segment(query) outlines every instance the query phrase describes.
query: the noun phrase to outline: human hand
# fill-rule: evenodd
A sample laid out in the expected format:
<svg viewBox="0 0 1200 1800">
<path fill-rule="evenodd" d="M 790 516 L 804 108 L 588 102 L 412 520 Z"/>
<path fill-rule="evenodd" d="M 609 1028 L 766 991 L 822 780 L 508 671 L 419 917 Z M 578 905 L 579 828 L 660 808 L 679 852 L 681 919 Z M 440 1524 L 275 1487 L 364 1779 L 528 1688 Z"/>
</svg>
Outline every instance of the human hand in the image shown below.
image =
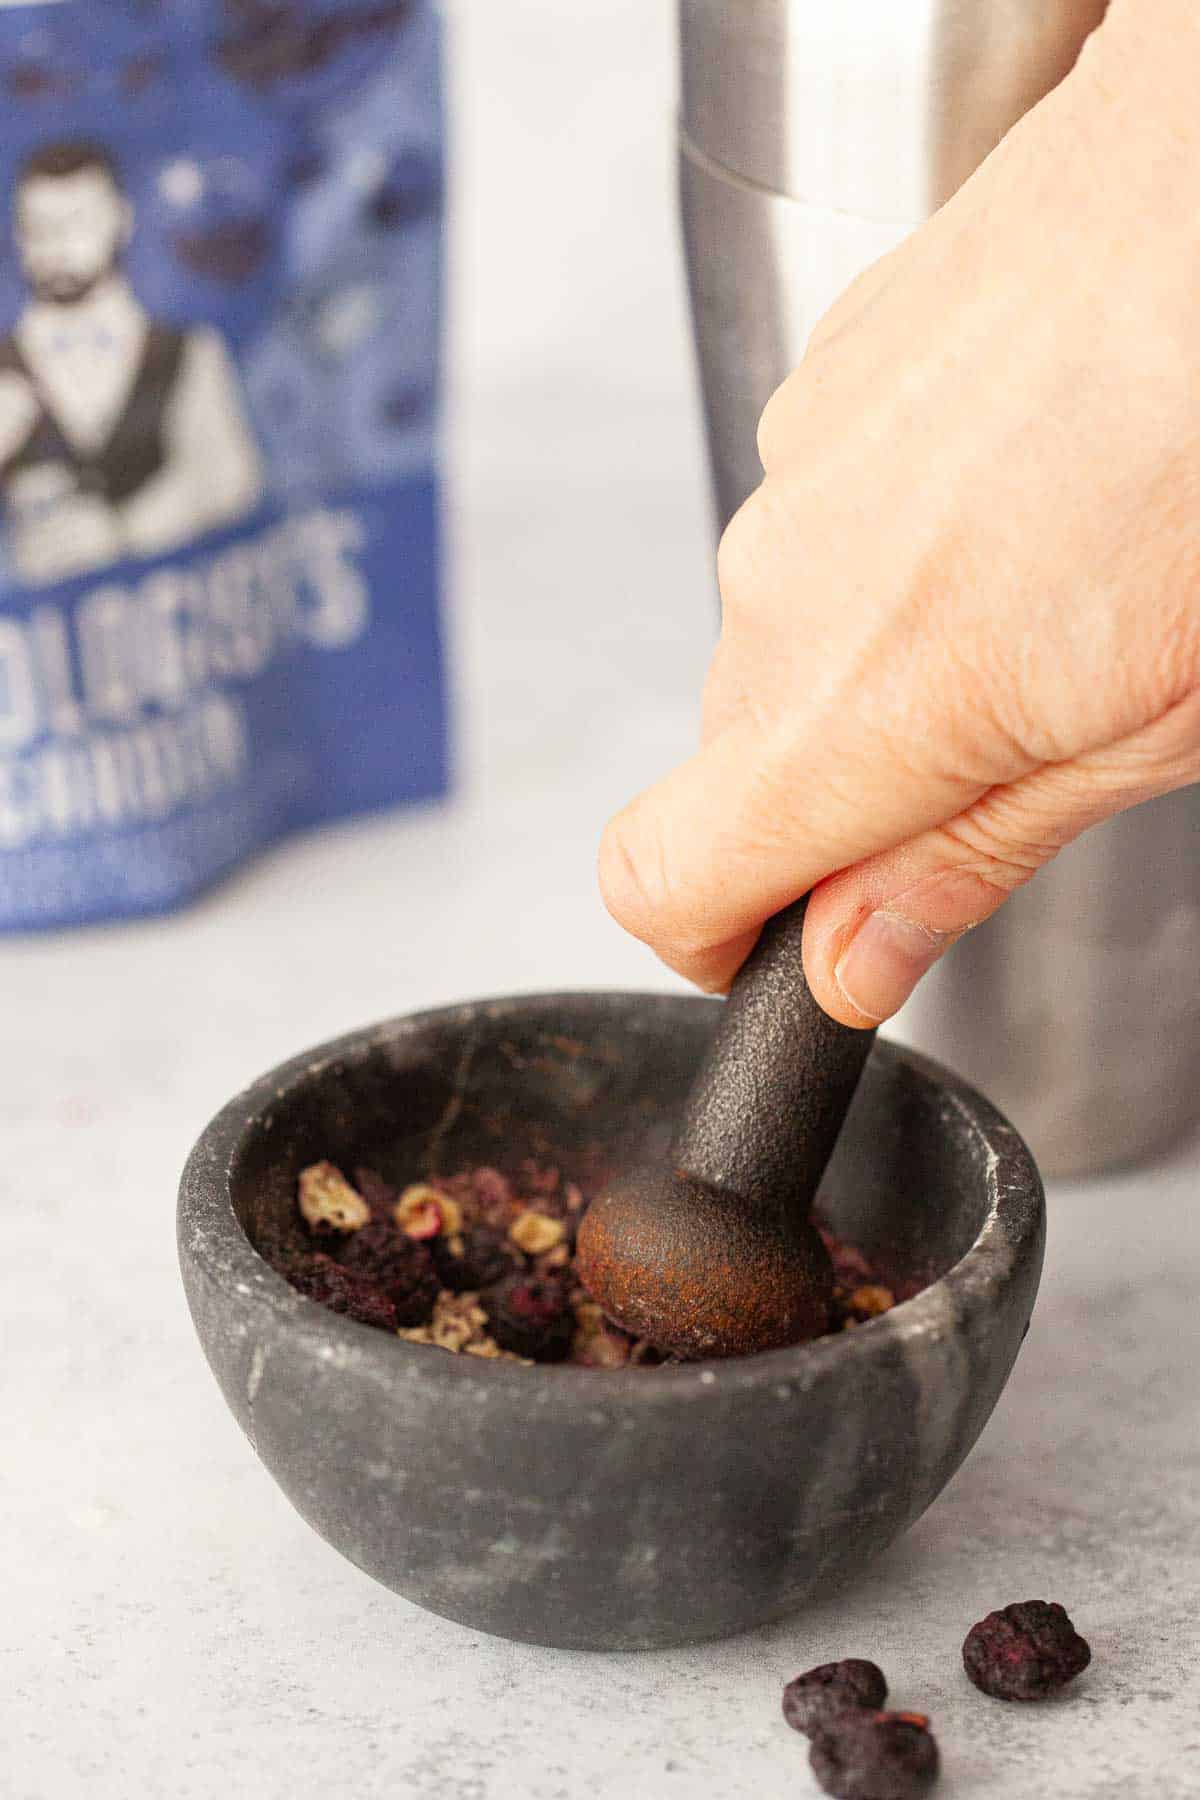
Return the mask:
<svg viewBox="0 0 1200 1800">
<path fill-rule="evenodd" d="M 1200 61 L 1200 16 L 1173 0 L 1148 8 L 1117 0 L 1071 77 L 1020 125 L 949 205 L 851 288 L 818 329 L 801 366 L 768 405 L 759 435 L 766 480 L 727 530 L 719 559 L 725 623 L 704 696 L 702 750 L 611 823 L 601 853 L 601 882 L 612 913 L 677 969 L 713 991 L 727 986 L 766 917 L 811 888 L 804 961 L 815 995 L 834 1017 L 859 1026 L 889 1018 L 932 962 L 1083 830 L 1113 813 L 1200 777 L 1200 131 L 1193 98 Z"/>
</svg>

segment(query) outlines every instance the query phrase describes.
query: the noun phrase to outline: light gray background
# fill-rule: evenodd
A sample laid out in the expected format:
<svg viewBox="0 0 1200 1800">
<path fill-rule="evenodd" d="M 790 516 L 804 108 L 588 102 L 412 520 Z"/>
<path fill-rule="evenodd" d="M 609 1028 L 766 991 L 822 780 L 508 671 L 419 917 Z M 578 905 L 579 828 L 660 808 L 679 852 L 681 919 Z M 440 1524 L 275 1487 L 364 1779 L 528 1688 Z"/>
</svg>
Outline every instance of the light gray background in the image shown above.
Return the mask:
<svg viewBox="0 0 1200 1800">
<path fill-rule="evenodd" d="M 453 633 L 463 748 L 460 795 L 451 807 L 337 831 L 278 852 L 178 921 L 0 946 L 0 1127 L 7 1240 L 1 1266 L 5 1596 L 0 1614 L 0 1780 L 13 1798 L 364 1800 L 747 1800 L 814 1793 L 802 1744 L 777 1718 L 781 1683 L 811 1662 L 850 1652 L 879 1658 L 900 1704 L 932 1712 L 944 1750 L 946 1797 L 1167 1797 L 1200 1793 L 1196 1372 L 1200 1334 L 1197 1152 L 1121 1181 L 1053 1193 L 1048 1280 L 1018 1371 L 978 1451 L 932 1513 L 850 1591 L 782 1627 L 693 1653 L 601 1658 L 514 1648 L 420 1614 L 341 1561 L 292 1513 L 235 1429 L 194 1343 L 175 1272 L 172 1207 L 179 1166 L 196 1130 L 234 1088 L 303 1045 L 385 1013 L 495 991 L 566 985 L 672 985 L 605 917 L 593 890 L 594 839 L 605 814 L 689 747 L 714 616 L 708 517 L 672 211 L 670 10 L 665 0 L 461 0 L 454 10 Z M 964 1629 L 994 1603 L 1061 1597 L 1095 1647 L 1094 1667 L 1067 1702 L 1012 1710 L 975 1695 L 956 1664 Z"/>
</svg>

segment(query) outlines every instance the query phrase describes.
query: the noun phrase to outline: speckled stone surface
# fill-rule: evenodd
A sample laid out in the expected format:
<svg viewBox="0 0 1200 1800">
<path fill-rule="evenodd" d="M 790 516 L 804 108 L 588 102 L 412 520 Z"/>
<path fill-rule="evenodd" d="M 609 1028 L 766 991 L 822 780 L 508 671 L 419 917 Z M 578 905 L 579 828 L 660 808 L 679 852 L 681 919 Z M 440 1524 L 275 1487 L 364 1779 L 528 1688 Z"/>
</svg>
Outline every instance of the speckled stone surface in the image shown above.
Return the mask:
<svg viewBox="0 0 1200 1800">
<path fill-rule="evenodd" d="M 898 1703 L 932 1712 L 944 1751 L 946 1800 L 1184 1800 L 1200 1791 L 1200 1437 L 1195 1390 L 1200 1356 L 1200 1148 L 1152 1171 L 1050 1195 L 1050 1248 L 1040 1304 L 1014 1376 L 979 1446 L 931 1512 L 860 1583 L 795 1621 L 698 1651 L 607 1657 L 517 1648 L 439 1621 L 394 1598 L 317 1540 L 256 1463 L 203 1363 L 174 1264 L 174 1190 L 189 1142 L 229 1092 L 302 1046 L 386 1013 L 505 989 L 672 984 L 604 919 L 592 886 L 595 821 L 688 747 L 713 616 L 701 448 L 672 238 L 667 0 L 459 0 L 455 570 L 465 752 L 462 796 L 452 810 L 371 824 L 279 853 L 178 922 L 0 946 L 0 1132 L 6 1252 L 1 1260 L 4 1600 L 0 1615 L 4 1800 L 374 1800 L 814 1800 L 803 1744 L 778 1717 L 780 1687 L 802 1667 L 849 1652 L 881 1661 Z M 1064 1702 L 1016 1711 L 975 1694 L 957 1664 L 964 1630 L 997 1602 L 1059 1597 L 1093 1645 L 1094 1665 Z"/>
<path fill-rule="evenodd" d="M 178 1220 L 181 1270 L 197 1334 L 226 1400 L 260 1458 L 301 1513 L 327 1541 L 398 1594 L 463 1625 L 524 1642 L 572 1650 L 652 1650 L 715 1639 L 785 1616 L 855 1573 L 921 1515 L 961 1464 L 989 1417 L 1026 1334 L 1043 1258 L 1045 1212 L 1040 1181 L 1023 1141 L 984 1099 L 911 1052 L 876 1044 L 821 1190 L 822 1213 L 841 1237 L 928 1284 L 912 1300 L 866 1326 L 764 1354 L 672 1369 L 538 1368 L 437 1354 L 334 1315 L 300 1296 L 251 1249 L 294 1217 L 296 1173 L 323 1153 L 345 1168 L 400 1159 L 396 1181 L 498 1159 L 508 1167 L 548 1139 L 567 1178 L 583 1180 L 592 1148 L 619 1165 L 660 1157 L 723 1007 L 698 997 L 594 993 L 495 1000 L 419 1013 L 305 1052 L 230 1102 L 197 1143 L 182 1180 Z"/>
</svg>

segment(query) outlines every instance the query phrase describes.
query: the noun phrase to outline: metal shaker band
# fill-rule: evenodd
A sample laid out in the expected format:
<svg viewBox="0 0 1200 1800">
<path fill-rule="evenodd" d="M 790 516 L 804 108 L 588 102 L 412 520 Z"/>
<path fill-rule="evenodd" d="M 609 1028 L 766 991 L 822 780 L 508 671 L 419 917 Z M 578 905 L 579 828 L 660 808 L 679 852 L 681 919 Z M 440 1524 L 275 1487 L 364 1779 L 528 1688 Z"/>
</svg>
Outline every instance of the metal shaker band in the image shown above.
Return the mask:
<svg viewBox="0 0 1200 1800">
<path fill-rule="evenodd" d="M 1022 115 L 1069 73 L 1087 36 L 1103 18 L 1108 0 L 838 0 L 738 0 L 680 0 L 682 123 L 686 135 L 707 157 L 748 182 L 815 205 L 895 224 L 926 216 L 952 194 Z"/>
</svg>

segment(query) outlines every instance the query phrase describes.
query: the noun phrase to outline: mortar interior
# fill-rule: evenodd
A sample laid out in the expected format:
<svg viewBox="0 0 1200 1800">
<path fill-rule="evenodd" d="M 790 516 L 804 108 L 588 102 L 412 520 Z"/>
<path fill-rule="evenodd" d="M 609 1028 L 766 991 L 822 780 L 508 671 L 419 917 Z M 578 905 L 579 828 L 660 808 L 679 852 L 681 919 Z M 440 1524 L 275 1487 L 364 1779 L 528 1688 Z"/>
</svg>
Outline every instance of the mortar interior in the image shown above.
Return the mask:
<svg viewBox="0 0 1200 1800">
<path fill-rule="evenodd" d="M 309 1163 L 327 1158 L 348 1171 L 367 1164 L 396 1185 L 486 1162 L 512 1173 L 526 1156 L 555 1164 L 588 1195 L 627 1166 L 666 1155 L 674 1123 L 720 1004 L 649 996 L 630 1014 L 628 997 L 581 996 L 506 1002 L 412 1021 L 401 1036 L 382 1036 L 308 1068 L 237 1147 L 230 1182 L 236 1216 L 256 1249 L 267 1234 L 301 1233 L 294 1202 L 298 1172 Z M 883 1050 L 872 1058 L 818 1198 L 818 1217 L 899 1279 L 928 1285 L 965 1255 L 984 1224 L 989 1209 L 984 1146 L 962 1115 L 920 1073 Z"/>
</svg>

